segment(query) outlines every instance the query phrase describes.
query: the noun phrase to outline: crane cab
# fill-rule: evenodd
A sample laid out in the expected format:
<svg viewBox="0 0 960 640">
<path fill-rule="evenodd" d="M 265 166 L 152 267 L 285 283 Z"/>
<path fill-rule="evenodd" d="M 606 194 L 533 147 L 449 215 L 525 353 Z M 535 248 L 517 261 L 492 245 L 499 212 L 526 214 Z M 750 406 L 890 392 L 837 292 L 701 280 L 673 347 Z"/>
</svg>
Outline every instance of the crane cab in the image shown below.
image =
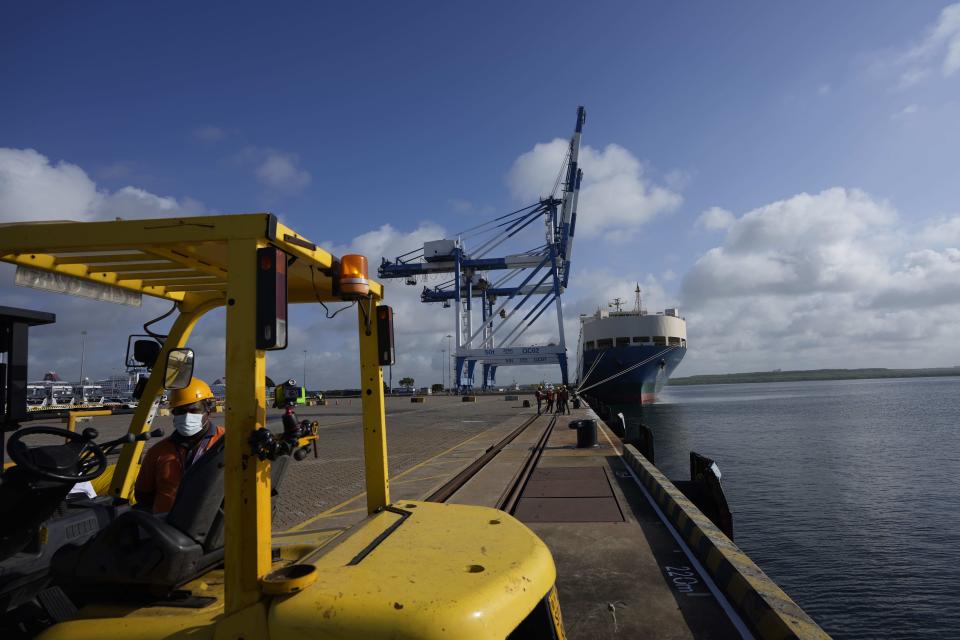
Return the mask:
<svg viewBox="0 0 960 640">
<path fill-rule="evenodd" d="M 105 301 L 152 296 L 172 303 L 176 318 L 164 339 L 128 430 L 134 437 L 149 432 L 162 393 L 180 383 L 191 333 L 198 320 L 213 309 L 225 308 L 226 434 L 215 461 L 194 474 L 194 466 L 185 476 L 173 508 L 165 518 L 131 509 L 117 518 L 127 529 L 112 523 L 89 542 L 54 557 L 54 575 L 78 609 L 41 634 L 47 639 L 156 638 L 563 638 L 552 557 L 544 543 L 523 524 L 499 510 L 473 506 L 391 501 L 381 364 L 393 346 L 381 319 L 382 285 L 366 277 L 366 259 L 333 256 L 268 213 L 171 219 L 11 224 L 5 227 L 0 242 L 0 260 L 17 265 L 18 275 L 52 291 L 72 291 Z M 282 466 L 290 461 L 264 445 L 266 426 L 265 351 L 286 347 L 288 305 L 346 301 L 354 304 L 360 364 L 367 519 L 347 531 L 273 532 L 271 522 L 271 493 L 282 480 Z M 143 451 L 143 439 L 132 438 L 123 448 L 112 477 L 110 494 L 118 505 L 130 500 Z M 130 543 L 129 531 L 141 537 Z"/>
</svg>

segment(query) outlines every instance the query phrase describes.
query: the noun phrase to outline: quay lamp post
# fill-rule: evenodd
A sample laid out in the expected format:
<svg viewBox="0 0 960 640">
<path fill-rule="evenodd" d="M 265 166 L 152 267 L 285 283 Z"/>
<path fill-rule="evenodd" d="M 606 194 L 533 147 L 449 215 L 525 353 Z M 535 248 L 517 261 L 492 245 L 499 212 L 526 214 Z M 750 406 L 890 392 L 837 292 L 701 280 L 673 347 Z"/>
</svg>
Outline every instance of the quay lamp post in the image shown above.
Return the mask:
<svg viewBox="0 0 960 640">
<path fill-rule="evenodd" d="M 308 351 L 303 349 L 303 373 L 302 384 L 306 392 L 307 389 L 307 357 Z"/>
<path fill-rule="evenodd" d="M 82 390 L 83 382 L 83 376 L 85 353 L 85 338 L 87 334 L 86 329 L 81 332 L 81 353 L 80 364 L 79 383 Z"/>
<path fill-rule="evenodd" d="M 455 374 L 449 360 L 445 360 L 445 367 L 450 369 L 449 375 L 450 385 L 452 388 L 454 385 L 454 380 Z M 452 358 L 454 354 L 451 347 L 451 343 L 452 335 L 448 333 L 446 336 L 448 344 L 447 349 L 448 357 Z"/>
<path fill-rule="evenodd" d="M 446 374 L 447 365 L 446 360 L 446 350 L 442 349 L 440 351 L 442 355 L 441 365 L 442 385 L 445 391 L 447 387 Z"/>
</svg>

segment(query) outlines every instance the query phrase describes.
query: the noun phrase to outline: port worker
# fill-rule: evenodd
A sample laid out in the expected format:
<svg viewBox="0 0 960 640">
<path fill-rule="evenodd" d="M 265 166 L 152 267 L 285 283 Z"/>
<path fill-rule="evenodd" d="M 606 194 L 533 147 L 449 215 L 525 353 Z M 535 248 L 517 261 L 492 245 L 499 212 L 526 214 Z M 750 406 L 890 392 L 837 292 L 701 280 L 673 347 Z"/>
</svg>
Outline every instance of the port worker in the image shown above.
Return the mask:
<svg viewBox="0 0 960 640">
<path fill-rule="evenodd" d="M 535 391 L 535 396 L 537 404 L 537 414 L 540 415 L 542 411 L 542 403 L 544 398 L 543 387 L 541 384 Z"/>
<path fill-rule="evenodd" d="M 223 436 L 224 428 L 211 422 L 209 417 L 213 407 L 213 394 L 208 384 L 198 378 L 193 378 L 188 386 L 171 392 L 170 404 L 175 432 L 149 449 L 145 456 L 135 486 L 135 495 L 138 507 L 157 513 L 169 512 L 174 503 L 181 480 L 189 467 L 203 456 L 207 450 Z"/>
<path fill-rule="evenodd" d="M 557 413 L 561 414 L 565 414 L 567 411 L 567 396 L 568 396 L 566 388 L 564 385 L 560 385 L 557 391 Z"/>
<path fill-rule="evenodd" d="M 546 413 L 552 413 L 554 408 L 555 393 L 553 387 L 548 387 L 546 391 L 546 402 L 547 400 L 546 409 Z"/>
</svg>

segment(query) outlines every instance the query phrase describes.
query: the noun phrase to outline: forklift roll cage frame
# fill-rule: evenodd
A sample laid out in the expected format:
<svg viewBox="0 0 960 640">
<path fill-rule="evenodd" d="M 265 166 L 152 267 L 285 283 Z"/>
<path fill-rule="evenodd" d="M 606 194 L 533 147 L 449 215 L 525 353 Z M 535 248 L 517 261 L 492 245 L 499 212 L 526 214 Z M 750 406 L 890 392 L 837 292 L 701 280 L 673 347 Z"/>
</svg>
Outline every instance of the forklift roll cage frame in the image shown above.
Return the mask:
<svg viewBox="0 0 960 640">
<path fill-rule="evenodd" d="M 179 311 L 156 362 L 164 363 L 170 350 L 185 347 L 195 324 L 204 314 L 222 305 L 226 310 L 226 369 L 231 383 L 227 386 L 225 414 L 226 432 L 224 516 L 226 529 L 224 603 L 227 618 L 262 601 L 262 579 L 271 569 L 271 506 L 270 463 L 251 454 L 247 440 L 258 429 L 266 426 L 265 351 L 256 347 L 256 250 L 273 246 L 287 254 L 288 303 L 308 303 L 356 300 L 339 294 L 337 258 L 279 222 L 273 214 L 259 213 L 200 217 L 79 223 L 71 222 L 20 223 L 0 226 L 0 260 L 16 265 L 69 276 L 175 302 Z M 379 362 L 376 307 L 383 297 L 382 285 L 371 280 L 369 296 L 358 301 L 357 319 L 362 384 L 363 438 L 367 510 L 372 514 L 390 503 L 382 374 Z M 113 476 L 109 493 L 118 498 L 130 498 L 137 475 L 144 442 L 125 444 Z M 163 383 L 163 366 L 154 366 L 128 430 L 134 435 L 149 431 Z"/>
</svg>

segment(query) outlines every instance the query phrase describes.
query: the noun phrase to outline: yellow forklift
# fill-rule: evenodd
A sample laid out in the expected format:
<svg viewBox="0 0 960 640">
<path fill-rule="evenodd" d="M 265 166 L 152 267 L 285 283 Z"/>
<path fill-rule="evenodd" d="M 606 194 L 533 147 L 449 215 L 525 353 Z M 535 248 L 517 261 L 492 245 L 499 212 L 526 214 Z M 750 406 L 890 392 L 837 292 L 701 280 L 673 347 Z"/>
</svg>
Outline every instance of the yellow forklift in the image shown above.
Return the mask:
<svg viewBox="0 0 960 640">
<path fill-rule="evenodd" d="M 40 636 L 49 639 L 157 638 L 280 639 L 305 638 L 563 638 L 553 559 L 546 545 L 524 525 L 503 512 L 488 508 L 390 499 L 382 366 L 393 362 L 392 310 L 382 304 L 382 285 L 368 279 L 366 258 L 352 254 L 338 259 L 266 213 L 165 219 L 11 224 L 0 226 L 0 260 L 17 265 L 17 283 L 114 302 L 136 302 L 143 294 L 170 301 L 178 313 L 167 335 L 146 358 L 154 362 L 109 483 L 109 515 L 101 517 L 97 531 L 79 545 L 67 542 L 52 551 L 46 588 L 47 618 L 54 622 Z M 273 532 L 271 494 L 293 452 L 317 445 L 314 432 L 273 434 L 266 427 L 265 351 L 287 346 L 287 304 L 321 304 L 329 302 L 355 303 L 360 356 L 367 519 L 346 531 Z M 218 307 L 226 308 L 226 432 L 221 450 L 211 451 L 185 475 L 172 510 L 163 517 L 129 507 L 143 449 L 162 394 L 190 383 L 194 355 L 187 345 L 193 327 L 204 314 Z M 20 438 L 16 457 L 46 482 L 89 476 L 107 469 L 93 433 L 86 432 L 62 445 L 26 446 Z M 40 522 L 31 543 L 42 546 L 51 539 Z"/>
</svg>

